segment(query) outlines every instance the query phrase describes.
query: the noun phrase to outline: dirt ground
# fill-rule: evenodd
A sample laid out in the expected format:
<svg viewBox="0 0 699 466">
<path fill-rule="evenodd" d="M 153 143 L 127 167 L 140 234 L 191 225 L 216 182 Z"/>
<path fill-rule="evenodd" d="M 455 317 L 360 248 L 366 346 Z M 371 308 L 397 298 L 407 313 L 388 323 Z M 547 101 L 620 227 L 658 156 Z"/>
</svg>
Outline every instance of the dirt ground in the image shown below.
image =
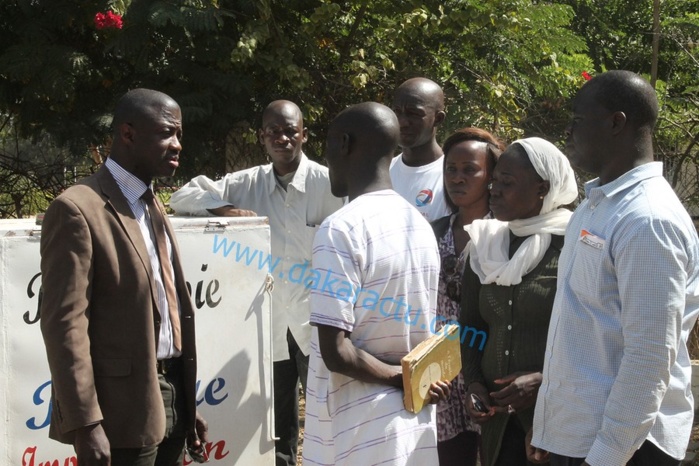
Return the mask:
<svg viewBox="0 0 699 466">
<path fill-rule="evenodd" d="M 297 465 L 301 466 L 303 462 L 302 458 L 303 444 L 305 421 L 305 399 L 302 388 L 300 389 L 299 402 L 299 441 L 297 457 Z"/>
<path fill-rule="evenodd" d="M 691 436 L 687 458 L 689 461 L 682 462 L 683 466 L 699 466 L 699 455 L 696 454 L 699 453 L 699 416 L 695 416 L 695 421 Z M 695 454 L 693 459 L 689 458 L 694 450 Z M 695 403 L 697 402 L 695 399 Z"/>
</svg>

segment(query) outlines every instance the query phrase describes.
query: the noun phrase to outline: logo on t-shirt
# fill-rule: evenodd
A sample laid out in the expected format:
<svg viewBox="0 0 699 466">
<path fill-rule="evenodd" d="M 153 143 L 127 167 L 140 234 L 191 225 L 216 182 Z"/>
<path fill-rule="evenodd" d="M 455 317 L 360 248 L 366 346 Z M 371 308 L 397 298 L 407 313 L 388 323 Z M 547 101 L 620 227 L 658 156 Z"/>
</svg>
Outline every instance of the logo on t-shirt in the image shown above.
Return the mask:
<svg viewBox="0 0 699 466">
<path fill-rule="evenodd" d="M 433 191 L 429 189 L 423 189 L 417 194 L 415 201 L 416 206 L 421 207 L 425 206 L 431 203 L 433 199 Z"/>
</svg>

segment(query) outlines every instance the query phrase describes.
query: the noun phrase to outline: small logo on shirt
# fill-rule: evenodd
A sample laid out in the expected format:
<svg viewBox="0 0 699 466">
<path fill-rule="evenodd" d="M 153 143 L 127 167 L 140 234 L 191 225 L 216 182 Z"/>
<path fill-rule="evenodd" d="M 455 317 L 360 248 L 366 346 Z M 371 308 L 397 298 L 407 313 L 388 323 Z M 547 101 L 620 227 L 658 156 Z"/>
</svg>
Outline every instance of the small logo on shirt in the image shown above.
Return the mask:
<svg viewBox="0 0 699 466">
<path fill-rule="evenodd" d="M 603 249 L 605 244 L 605 240 L 595 235 L 584 229 L 580 233 L 579 241 L 592 247 L 599 250 Z"/>
<path fill-rule="evenodd" d="M 433 198 L 433 194 L 432 190 L 428 189 L 423 189 L 417 194 L 415 201 L 416 206 L 421 207 L 428 205 L 432 202 Z"/>
</svg>

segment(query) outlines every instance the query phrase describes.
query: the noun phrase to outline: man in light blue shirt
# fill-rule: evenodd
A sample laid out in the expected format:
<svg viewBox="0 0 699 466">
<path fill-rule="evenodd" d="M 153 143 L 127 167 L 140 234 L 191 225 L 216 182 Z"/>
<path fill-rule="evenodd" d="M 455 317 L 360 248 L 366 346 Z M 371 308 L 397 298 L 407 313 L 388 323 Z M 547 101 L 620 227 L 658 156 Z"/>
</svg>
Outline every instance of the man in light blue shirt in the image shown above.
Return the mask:
<svg viewBox="0 0 699 466">
<path fill-rule="evenodd" d="M 662 174 L 662 164 L 653 161 L 652 133 L 659 109 L 653 87 L 638 75 L 624 71 L 611 71 L 597 76 L 585 84 L 574 101 L 572 122 L 567 129 L 567 151 L 573 164 L 600 177 L 586 184 L 586 198 L 576 210 L 569 224 L 559 263 L 557 293 L 549 329 L 542 385 L 538 395 L 529 457 L 536 461 L 549 452 L 552 466 L 680 465 L 689 439 L 693 418 L 693 400 L 690 389 L 691 367 L 686 342 L 699 313 L 699 240 L 691 219 Z"/>
</svg>

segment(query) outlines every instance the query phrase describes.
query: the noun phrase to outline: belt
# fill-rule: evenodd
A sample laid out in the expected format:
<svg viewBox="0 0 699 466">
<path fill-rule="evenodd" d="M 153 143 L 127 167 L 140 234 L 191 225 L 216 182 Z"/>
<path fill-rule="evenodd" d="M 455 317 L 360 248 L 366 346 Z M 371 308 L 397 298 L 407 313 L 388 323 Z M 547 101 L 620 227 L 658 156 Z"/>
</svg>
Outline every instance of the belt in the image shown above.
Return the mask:
<svg viewBox="0 0 699 466">
<path fill-rule="evenodd" d="M 157 369 L 157 373 L 164 375 L 177 369 L 181 366 L 181 358 L 179 357 L 177 358 L 172 358 L 168 359 L 158 360 L 156 365 Z"/>
</svg>

